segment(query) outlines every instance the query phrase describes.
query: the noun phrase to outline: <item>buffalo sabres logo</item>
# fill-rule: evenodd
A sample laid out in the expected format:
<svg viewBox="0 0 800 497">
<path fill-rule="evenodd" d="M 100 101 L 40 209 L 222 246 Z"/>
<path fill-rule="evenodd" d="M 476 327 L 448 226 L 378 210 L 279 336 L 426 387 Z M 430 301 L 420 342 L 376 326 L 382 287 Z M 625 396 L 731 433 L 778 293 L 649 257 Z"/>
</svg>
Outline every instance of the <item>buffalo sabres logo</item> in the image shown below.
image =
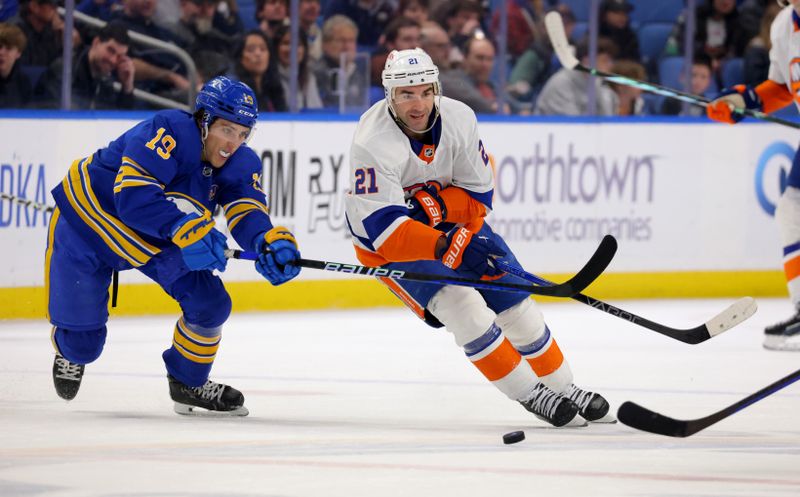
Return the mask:
<svg viewBox="0 0 800 497">
<path fill-rule="evenodd" d="M 254 103 L 253 98 L 252 96 L 247 94 L 243 94 L 243 99 L 244 103 L 251 105 L 255 104 Z"/>
<path fill-rule="evenodd" d="M 252 178 L 253 182 L 252 183 L 253 188 L 263 193 L 263 188 L 261 184 L 261 175 L 257 173 L 253 173 Z"/>
</svg>

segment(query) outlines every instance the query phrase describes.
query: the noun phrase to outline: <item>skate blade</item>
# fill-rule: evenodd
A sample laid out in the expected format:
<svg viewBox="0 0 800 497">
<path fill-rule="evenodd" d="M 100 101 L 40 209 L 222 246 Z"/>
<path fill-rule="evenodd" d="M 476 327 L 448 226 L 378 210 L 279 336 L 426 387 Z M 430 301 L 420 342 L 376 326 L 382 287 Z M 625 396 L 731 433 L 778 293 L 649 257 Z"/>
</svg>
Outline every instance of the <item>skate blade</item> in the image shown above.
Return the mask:
<svg viewBox="0 0 800 497">
<path fill-rule="evenodd" d="M 775 351 L 800 351 L 800 343 L 796 342 L 789 342 L 785 337 L 779 336 L 766 336 L 763 345 L 764 349 Z"/>
<path fill-rule="evenodd" d="M 603 417 L 596 420 L 590 421 L 589 422 L 593 424 L 613 424 L 617 423 L 617 419 L 609 412 L 604 416 Z"/>
<path fill-rule="evenodd" d="M 241 417 L 246 416 L 250 413 L 247 408 L 243 406 L 229 411 L 220 411 L 208 410 L 200 407 L 183 404 L 175 402 L 174 405 L 174 410 L 177 414 L 190 416 L 205 417 Z"/>
<path fill-rule="evenodd" d="M 588 426 L 588 422 L 584 418 L 578 414 L 570 421 L 564 425 L 558 428 L 580 428 Z"/>
</svg>

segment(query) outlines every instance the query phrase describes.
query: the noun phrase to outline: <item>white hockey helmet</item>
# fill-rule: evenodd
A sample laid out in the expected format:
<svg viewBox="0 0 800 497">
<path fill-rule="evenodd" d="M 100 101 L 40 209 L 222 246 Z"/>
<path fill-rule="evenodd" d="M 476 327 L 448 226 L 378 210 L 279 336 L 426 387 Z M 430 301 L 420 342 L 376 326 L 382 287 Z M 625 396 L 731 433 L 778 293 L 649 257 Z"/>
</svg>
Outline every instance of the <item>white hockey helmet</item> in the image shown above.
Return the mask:
<svg viewBox="0 0 800 497">
<path fill-rule="evenodd" d="M 387 57 L 382 76 L 382 84 L 384 88 L 385 96 L 390 109 L 395 116 L 397 115 L 393 104 L 394 90 L 401 87 L 414 86 L 426 84 L 432 84 L 436 99 L 435 110 L 438 116 L 439 108 L 439 98 L 441 94 L 441 88 L 439 80 L 439 70 L 430 57 L 425 51 L 419 48 L 401 50 L 393 50 Z"/>
</svg>

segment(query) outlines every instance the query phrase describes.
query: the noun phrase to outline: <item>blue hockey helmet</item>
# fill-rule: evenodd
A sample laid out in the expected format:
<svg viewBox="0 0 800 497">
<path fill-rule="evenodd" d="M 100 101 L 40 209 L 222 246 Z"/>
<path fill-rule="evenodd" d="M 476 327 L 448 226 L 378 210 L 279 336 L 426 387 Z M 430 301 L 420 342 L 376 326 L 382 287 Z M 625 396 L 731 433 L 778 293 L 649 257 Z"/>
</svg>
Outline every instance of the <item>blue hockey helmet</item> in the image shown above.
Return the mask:
<svg viewBox="0 0 800 497">
<path fill-rule="evenodd" d="M 244 83 L 220 75 L 205 83 L 196 98 L 195 111 L 204 110 L 202 125 L 209 126 L 214 118 L 221 118 L 251 128 L 255 126 L 258 116 L 258 109 L 255 95 L 252 89 Z"/>
</svg>

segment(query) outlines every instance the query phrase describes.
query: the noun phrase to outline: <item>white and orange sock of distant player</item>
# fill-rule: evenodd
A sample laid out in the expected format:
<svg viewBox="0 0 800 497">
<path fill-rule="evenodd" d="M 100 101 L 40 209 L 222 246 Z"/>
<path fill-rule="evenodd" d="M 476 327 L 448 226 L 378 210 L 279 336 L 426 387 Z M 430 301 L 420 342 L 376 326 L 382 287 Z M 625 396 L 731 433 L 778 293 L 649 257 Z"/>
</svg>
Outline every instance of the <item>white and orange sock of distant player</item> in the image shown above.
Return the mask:
<svg viewBox="0 0 800 497">
<path fill-rule="evenodd" d="M 500 313 L 495 321 L 505 335 L 543 383 L 551 389 L 558 392 L 565 392 L 574 379 L 570 367 L 553 336 L 545 323 L 541 312 L 531 299 L 527 299 Z"/>
<path fill-rule="evenodd" d="M 518 400 L 526 397 L 538 382 L 530 366 L 521 356 L 495 323 L 496 314 L 488 308 L 482 296 L 475 289 L 451 286 L 441 289 L 429 302 L 428 309 L 454 336 L 458 345 L 463 348 L 467 356 L 476 367 L 491 383 L 512 400 Z"/>
<path fill-rule="evenodd" d="M 783 266 L 790 297 L 795 307 L 800 308 L 800 190 L 793 187 L 787 187 L 777 204 L 775 215 L 783 245 Z"/>
</svg>

